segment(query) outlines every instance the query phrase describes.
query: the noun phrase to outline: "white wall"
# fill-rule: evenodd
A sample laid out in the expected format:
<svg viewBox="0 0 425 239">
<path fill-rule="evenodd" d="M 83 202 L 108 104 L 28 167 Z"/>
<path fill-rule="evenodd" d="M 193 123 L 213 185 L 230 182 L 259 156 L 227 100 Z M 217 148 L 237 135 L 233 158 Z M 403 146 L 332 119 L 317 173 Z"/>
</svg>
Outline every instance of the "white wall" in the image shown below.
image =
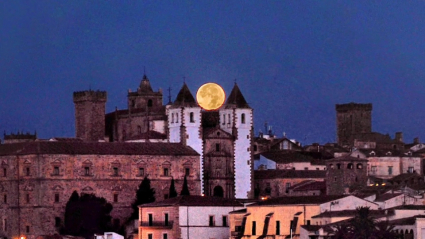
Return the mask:
<svg viewBox="0 0 425 239">
<path fill-rule="evenodd" d="M 230 234 L 229 222 L 229 218 L 228 216 L 229 212 L 236 210 L 243 209 L 242 205 L 241 207 L 226 206 L 204 206 L 200 207 L 188 206 L 179 206 L 179 225 L 181 229 L 182 239 L 197 238 L 215 238 L 219 239 L 224 238 L 229 238 Z M 210 228 L 209 223 L 209 217 L 210 215 L 214 216 L 215 220 L 215 226 Z M 222 216 L 227 216 L 227 226 L 223 227 L 222 224 Z"/>
<path fill-rule="evenodd" d="M 370 207 L 371 210 L 375 210 L 379 207 L 377 204 L 358 198 L 354 196 L 346 196 L 348 197 L 341 198 L 330 202 L 324 203 L 320 205 L 320 209 L 321 213 L 325 212 L 326 211 L 335 211 L 350 210 L 354 210 L 359 207 L 363 206 L 364 207 Z"/>
</svg>

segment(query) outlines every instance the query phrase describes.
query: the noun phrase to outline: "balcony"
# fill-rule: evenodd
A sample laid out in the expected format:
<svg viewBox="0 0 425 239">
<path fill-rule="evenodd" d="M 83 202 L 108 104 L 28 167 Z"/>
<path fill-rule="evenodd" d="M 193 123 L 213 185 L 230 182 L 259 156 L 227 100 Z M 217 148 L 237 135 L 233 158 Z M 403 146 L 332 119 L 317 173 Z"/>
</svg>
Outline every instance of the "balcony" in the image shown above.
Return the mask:
<svg viewBox="0 0 425 239">
<path fill-rule="evenodd" d="M 153 228 L 168 229 L 172 229 L 173 225 L 173 221 L 168 221 L 168 224 L 167 224 L 163 221 L 153 221 L 150 223 L 147 221 L 142 221 L 140 224 L 141 227 Z"/>
</svg>

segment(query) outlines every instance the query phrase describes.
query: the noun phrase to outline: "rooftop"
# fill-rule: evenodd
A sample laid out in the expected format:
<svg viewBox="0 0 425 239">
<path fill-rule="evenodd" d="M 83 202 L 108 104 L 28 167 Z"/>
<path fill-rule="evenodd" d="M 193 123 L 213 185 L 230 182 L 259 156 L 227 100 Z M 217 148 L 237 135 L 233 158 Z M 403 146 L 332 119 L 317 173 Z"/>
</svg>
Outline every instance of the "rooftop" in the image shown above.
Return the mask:
<svg viewBox="0 0 425 239">
<path fill-rule="evenodd" d="M 0 155 L 18 155 L 41 154 L 61 154 L 84 155 L 164 155 L 169 155 L 178 156 L 182 155 L 189 156 L 198 156 L 199 154 L 191 148 L 178 143 L 121 143 L 115 142 L 111 143 L 101 142 L 84 142 L 64 141 L 56 142 L 40 141 L 38 142 L 17 143 L 11 144 L 0 144 Z"/>
<path fill-rule="evenodd" d="M 326 174 L 326 170 L 255 170 L 254 173 L 254 179 L 266 179 L 285 178 L 325 178 Z"/>
<path fill-rule="evenodd" d="M 177 206 L 221 206 L 219 207 L 226 206 L 230 206 L 228 207 L 235 206 L 242 207 L 243 205 L 239 202 L 234 199 L 230 199 L 218 197 L 201 196 L 191 195 L 189 196 L 180 196 L 173 198 L 166 199 L 162 201 L 147 204 L 139 205 L 139 207 L 154 207 Z"/>
<path fill-rule="evenodd" d="M 349 196 L 347 195 L 323 195 L 321 196 L 304 196 L 290 197 L 286 197 L 274 198 L 258 202 L 247 206 L 247 207 L 258 206 L 268 206 L 279 205 L 283 206 L 288 205 L 316 205 L 343 198 Z"/>
</svg>

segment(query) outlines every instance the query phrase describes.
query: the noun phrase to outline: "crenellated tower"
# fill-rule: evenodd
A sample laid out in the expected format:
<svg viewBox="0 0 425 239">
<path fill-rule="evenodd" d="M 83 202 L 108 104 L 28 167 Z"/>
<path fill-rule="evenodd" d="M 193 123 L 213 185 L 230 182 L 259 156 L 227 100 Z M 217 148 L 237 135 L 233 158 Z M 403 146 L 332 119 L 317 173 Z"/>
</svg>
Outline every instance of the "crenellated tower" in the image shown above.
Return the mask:
<svg viewBox="0 0 425 239">
<path fill-rule="evenodd" d="M 253 157 L 252 152 L 253 122 L 253 111 L 246 101 L 236 82 L 224 106 L 219 110 L 220 120 L 220 128 L 234 137 L 234 173 L 235 195 L 236 198 L 252 198 L 253 192 Z"/>
<path fill-rule="evenodd" d="M 86 91 L 73 92 L 73 99 L 75 107 L 76 137 L 88 141 L 97 141 L 105 139 L 105 106 L 107 99 L 107 95 L 106 91 L 95 91 L 90 90 Z"/>
</svg>

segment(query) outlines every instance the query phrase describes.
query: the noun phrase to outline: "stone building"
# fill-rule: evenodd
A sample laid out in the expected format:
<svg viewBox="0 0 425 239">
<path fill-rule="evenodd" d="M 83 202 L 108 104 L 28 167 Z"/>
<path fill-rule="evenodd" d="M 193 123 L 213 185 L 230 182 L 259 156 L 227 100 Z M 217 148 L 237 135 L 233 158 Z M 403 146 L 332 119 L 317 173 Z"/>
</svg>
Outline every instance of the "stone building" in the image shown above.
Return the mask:
<svg viewBox="0 0 425 239">
<path fill-rule="evenodd" d="M 200 155 L 190 147 L 177 143 L 109 143 L 87 142 L 52 142 L 40 141 L 36 142 L 0 145 L 0 230 L 9 238 L 15 238 L 21 236 L 32 239 L 39 235 L 57 234 L 63 221 L 65 206 L 71 194 L 75 190 L 79 193 L 93 193 L 97 196 L 103 197 L 113 205 L 112 218 L 116 227 L 126 221 L 132 211 L 131 205 L 135 199 L 135 193 L 144 176 L 148 175 L 155 192 L 156 199 L 161 200 L 168 197 L 169 185 L 174 177 L 176 190 L 181 191 L 184 177 L 186 174 L 191 195 L 200 195 Z"/>
<path fill-rule="evenodd" d="M 367 182 L 367 164 L 368 160 L 363 158 L 359 158 L 350 156 L 344 156 L 332 159 L 326 161 L 327 165 L 326 176 L 326 183 L 327 195 L 331 195 L 348 194 L 353 188 L 362 187 L 366 186 Z"/>
<path fill-rule="evenodd" d="M 353 137 L 355 134 L 366 133 L 370 133 L 372 130 L 372 119 L 371 114 L 372 108 L 372 104 L 359 104 L 354 102 L 346 104 L 337 104 L 336 107 L 337 116 L 336 114 L 337 134 L 337 143 L 340 145 L 353 145 Z"/>
</svg>

